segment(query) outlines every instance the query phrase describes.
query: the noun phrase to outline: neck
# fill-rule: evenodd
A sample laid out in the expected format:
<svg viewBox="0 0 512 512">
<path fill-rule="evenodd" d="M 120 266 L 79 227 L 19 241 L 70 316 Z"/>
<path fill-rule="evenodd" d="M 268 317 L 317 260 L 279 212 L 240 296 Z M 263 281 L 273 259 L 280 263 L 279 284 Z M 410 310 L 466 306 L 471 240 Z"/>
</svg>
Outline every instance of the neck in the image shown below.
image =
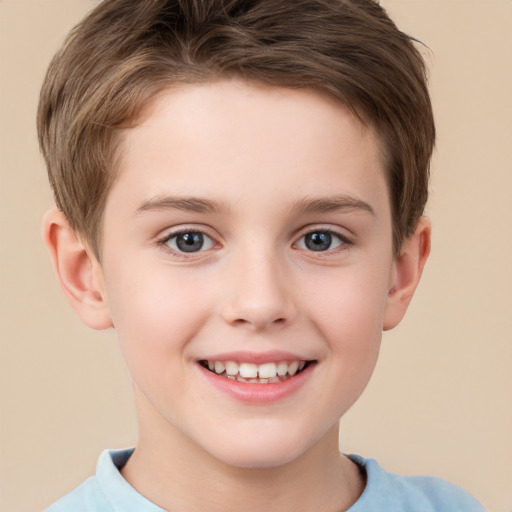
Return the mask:
<svg viewBox="0 0 512 512">
<path fill-rule="evenodd" d="M 254 512 L 263 510 L 284 512 L 300 510 L 320 510 L 328 512 L 338 512 L 346 510 L 357 500 L 364 488 L 364 481 L 354 463 L 338 452 L 338 424 L 334 425 L 324 437 L 293 461 L 275 467 L 245 468 L 233 466 L 215 458 L 176 430 L 156 429 L 153 422 L 150 434 L 143 421 L 139 421 L 140 438 L 135 451 L 121 472 L 124 478 L 139 492 L 160 507 L 170 512 L 204 510 L 206 504 L 209 512 L 230 512 L 235 511 Z"/>
</svg>

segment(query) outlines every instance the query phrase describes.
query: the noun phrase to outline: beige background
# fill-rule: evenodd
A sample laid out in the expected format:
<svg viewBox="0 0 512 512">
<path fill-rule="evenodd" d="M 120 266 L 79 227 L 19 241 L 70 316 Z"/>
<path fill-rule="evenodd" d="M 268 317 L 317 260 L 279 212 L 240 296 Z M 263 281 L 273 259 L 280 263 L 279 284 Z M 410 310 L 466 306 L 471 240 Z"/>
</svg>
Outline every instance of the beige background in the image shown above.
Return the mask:
<svg viewBox="0 0 512 512">
<path fill-rule="evenodd" d="M 382 0 L 400 27 L 430 45 L 428 58 L 439 136 L 433 169 L 432 196 L 428 212 L 434 223 L 433 253 L 407 319 L 396 331 L 385 335 L 380 364 L 365 395 L 347 415 L 342 425 L 342 450 L 377 458 L 386 468 L 396 472 L 437 474 L 467 488 L 493 512 L 512 512 L 512 202 L 510 198 L 512 187 L 512 0 Z M 39 234 L 41 214 L 52 204 L 44 169 L 37 147 L 34 121 L 39 87 L 48 61 L 67 32 L 94 3 L 90 0 L 0 0 L 0 159 L 1 336 L 0 377 L 0 511 L 38 511 L 92 473 L 101 449 L 132 445 L 137 438 L 129 383 L 113 334 L 90 332 L 79 323 L 57 287 Z"/>
</svg>

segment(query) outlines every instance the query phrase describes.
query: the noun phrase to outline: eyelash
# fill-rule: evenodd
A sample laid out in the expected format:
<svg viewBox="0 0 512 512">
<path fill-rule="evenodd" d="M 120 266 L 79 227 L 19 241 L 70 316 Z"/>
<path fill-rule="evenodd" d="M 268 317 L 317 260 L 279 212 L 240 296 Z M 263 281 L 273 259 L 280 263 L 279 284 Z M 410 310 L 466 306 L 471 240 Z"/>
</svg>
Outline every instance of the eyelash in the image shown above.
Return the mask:
<svg viewBox="0 0 512 512">
<path fill-rule="evenodd" d="M 203 230 L 199 228 L 184 228 L 167 234 L 156 242 L 158 246 L 175 256 L 185 259 L 197 257 L 199 253 L 207 251 L 214 248 L 219 245 L 216 241 Z M 325 256 L 336 254 L 353 246 L 354 242 L 348 237 L 330 229 L 321 228 L 311 229 L 303 233 L 293 245 L 294 247 L 312 254 L 317 254 Z M 170 240 L 176 239 L 181 235 L 186 235 L 188 234 L 198 234 L 210 241 L 211 246 L 204 249 L 202 245 L 199 250 L 190 252 L 179 250 L 179 248 L 174 248 L 169 245 Z M 298 247 L 299 243 L 309 235 L 315 234 L 328 235 L 331 239 L 336 238 L 339 242 L 337 246 L 332 249 L 320 250 L 316 251 L 307 247 Z"/>
<path fill-rule="evenodd" d="M 320 250 L 316 251 L 307 247 L 301 249 L 313 254 L 320 254 L 326 256 L 336 254 L 353 246 L 354 244 L 353 240 L 342 234 L 328 228 L 318 228 L 309 230 L 301 235 L 297 242 L 293 243 L 296 248 L 303 239 L 306 246 L 308 243 L 304 241 L 308 235 L 316 235 L 314 234 L 328 235 L 330 241 L 334 243 L 333 238 L 336 238 L 339 242 L 337 246 L 333 248 L 329 248 L 325 250 Z"/>
<path fill-rule="evenodd" d="M 199 228 L 186 228 L 173 232 L 169 233 L 156 242 L 158 246 L 175 256 L 186 259 L 188 258 L 192 258 L 197 254 L 213 248 L 219 244 L 203 230 Z M 192 251 L 188 252 L 179 250 L 179 248 L 174 248 L 169 245 L 170 240 L 176 239 L 181 235 L 186 235 L 189 234 L 198 234 L 210 241 L 212 246 L 205 249 L 201 249 L 197 251 Z"/>
</svg>

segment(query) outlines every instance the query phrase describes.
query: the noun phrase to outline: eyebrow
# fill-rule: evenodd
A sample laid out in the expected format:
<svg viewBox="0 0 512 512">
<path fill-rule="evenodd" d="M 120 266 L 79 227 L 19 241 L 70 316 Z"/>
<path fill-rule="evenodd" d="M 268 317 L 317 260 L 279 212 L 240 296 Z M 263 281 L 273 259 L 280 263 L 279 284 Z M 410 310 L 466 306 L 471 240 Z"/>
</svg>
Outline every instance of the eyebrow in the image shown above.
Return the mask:
<svg viewBox="0 0 512 512">
<path fill-rule="evenodd" d="M 136 215 L 151 211 L 166 210 L 172 210 L 170 209 L 199 213 L 226 213 L 229 209 L 227 204 L 203 198 L 193 197 L 159 196 L 155 197 L 145 201 L 137 208 Z"/>
<path fill-rule="evenodd" d="M 294 210 L 305 213 L 324 213 L 344 211 L 358 210 L 367 212 L 374 216 L 376 215 L 374 209 L 367 202 L 349 195 L 335 195 L 335 196 L 312 198 L 305 198 L 295 203 Z"/>
<path fill-rule="evenodd" d="M 229 206 L 225 203 L 197 197 L 157 196 L 143 202 L 136 210 L 136 215 L 151 211 L 168 210 L 172 209 L 190 212 L 201 213 L 224 213 L 229 212 Z M 375 217 L 375 210 L 366 202 L 348 195 L 337 195 L 333 196 L 316 198 L 305 198 L 298 201 L 293 206 L 292 211 L 296 211 L 302 213 L 324 213 L 355 210 L 366 211 Z"/>
</svg>

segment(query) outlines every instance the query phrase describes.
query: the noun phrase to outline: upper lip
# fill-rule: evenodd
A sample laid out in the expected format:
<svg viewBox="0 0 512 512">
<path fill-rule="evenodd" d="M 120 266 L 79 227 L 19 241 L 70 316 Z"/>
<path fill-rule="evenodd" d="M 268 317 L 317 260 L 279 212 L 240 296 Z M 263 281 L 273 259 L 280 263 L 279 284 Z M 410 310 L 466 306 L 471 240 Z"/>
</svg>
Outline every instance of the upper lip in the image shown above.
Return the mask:
<svg viewBox="0 0 512 512">
<path fill-rule="evenodd" d="M 214 354 L 198 358 L 198 361 L 228 361 L 243 362 L 257 364 L 261 364 L 273 362 L 288 361 L 309 361 L 314 360 L 311 358 L 285 351 L 276 351 L 263 352 L 259 353 L 257 352 L 239 351 L 229 352 Z"/>
</svg>

